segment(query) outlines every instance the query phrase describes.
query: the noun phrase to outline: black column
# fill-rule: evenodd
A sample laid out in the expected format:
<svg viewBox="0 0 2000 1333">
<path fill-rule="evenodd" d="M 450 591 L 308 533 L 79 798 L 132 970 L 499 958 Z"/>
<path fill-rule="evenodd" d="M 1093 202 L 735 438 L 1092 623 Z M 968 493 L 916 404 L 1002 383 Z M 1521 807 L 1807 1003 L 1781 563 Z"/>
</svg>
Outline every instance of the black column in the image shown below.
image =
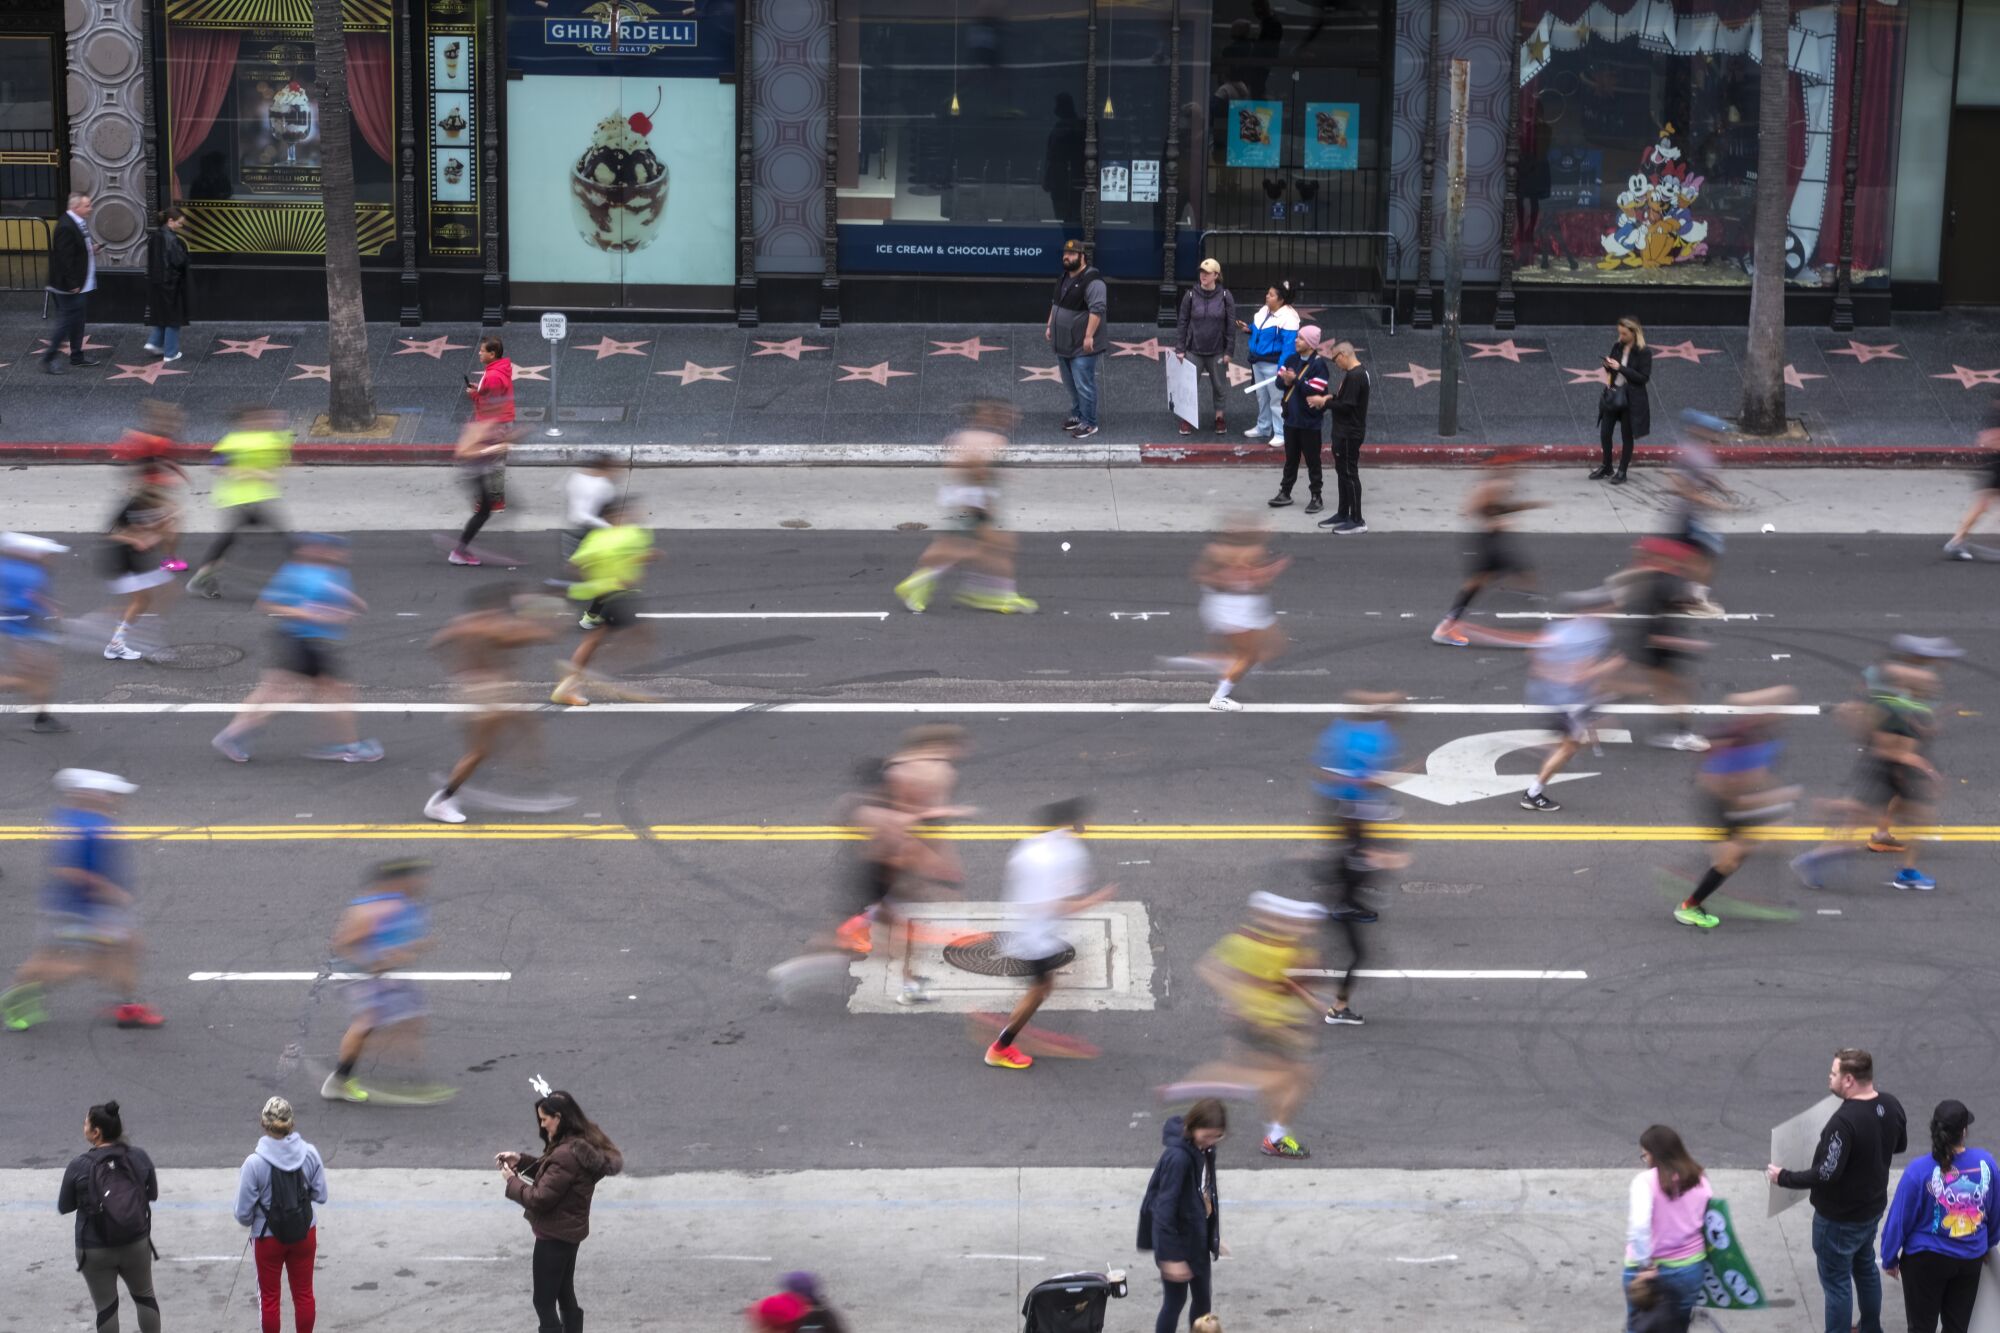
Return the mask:
<svg viewBox="0 0 2000 1333">
<path fill-rule="evenodd" d="M 1172 0 L 1170 20 L 1169 67 L 1169 120 L 1163 167 L 1165 179 L 1162 195 L 1163 240 L 1162 275 L 1159 291 L 1158 325 L 1163 328 L 1174 326 L 1178 315 L 1176 262 L 1179 203 L 1180 128 L 1183 120 L 1181 102 L 1181 58 L 1182 12 L 1181 0 Z"/>
<path fill-rule="evenodd" d="M 504 0 L 487 0 L 484 66 L 480 72 L 481 132 L 481 154 L 484 186 L 480 193 L 483 267 L 481 324 L 497 328 L 505 323 L 506 304 L 500 257 L 499 194 L 501 179 L 499 168 L 499 91 L 506 77 L 505 25 L 502 19 Z"/>
<path fill-rule="evenodd" d="M 404 327 L 416 327 L 422 323 L 421 295 L 416 262 L 417 241 L 415 100 L 413 70 L 413 54 L 416 42 L 414 11 L 419 0 L 406 0 L 395 6 L 400 100 L 398 111 L 398 233 L 402 260 L 399 320 Z"/>
<path fill-rule="evenodd" d="M 826 113 L 823 216 L 823 273 L 821 283 L 819 325 L 823 328 L 837 328 L 841 322 L 841 297 L 838 258 L 838 152 L 839 148 L 838 91 L 841 73 L 838 19 L 839 0 L 830 0 L 827 12 L 827 47 L 829 54 L 825 99 Z"/>
<path fill-rule="evenodd" d="M 1433 326 L 1435 297 L 1431 284 L 1435 202 L 1434 183 L 1437 154 L 1437 121 L 1440 45 L 1440 0 L 1430 0 L 1428 45 L 1426 69 L 1426 115 L 1421 154 L 1422 175 L 1418 240 L 1419 262 L 1411 323 L 1414 328 L 1427 329 Z"/>
<path fill-rule="evenodd" d="M 1086 53 L 1086 102 L 1085 179 L 1082 215 L 1084 244 L 1092 249 L 1091 257 L 1094 261 L 1094 244 L 1099 202 L 1098 127 L 1099 110 L 1096 95 L 1098 85 L 1097 68 L 1098 0 L 1089 0 L 1088 7 Z"/>
<path fill-rule="evenodd" d="M 1852 48 L 1847 133 L 1845 137 L 1839 248 L 1831 327 L 1836 331 L 1847 332 L 1855 328 L 1852 288 L 1852 250 L 1855 202 L 1858 180 L 1858 123 L 1861 112 L 1866 43 L 1867 0 L 1855 0 L 1855 27 Z"/>
<path fill-rule="evenodd" d="M 737 322 L 740 328 L 754 328 L 759 324 L 753 201 L 754 175 L 754 117 L 757 93 L 752 67 L 752 46 L 757 0 L 739 0 L 736 42 L 738 84 L 736 101 L 737 135 L 736 221 L 738 235 L 736 285 Z M 830 55 L 837 64 L 837 50 L 830 50 Z"/>
<path fill-rule="evenodd" d="M 1518 205 L 1519 131 L 1519 55 L 1521 16 L 1521 0 L 1513 0 L 1507 50 L 1510 56 L 1503 66 L 1503 74 L 1507 81 L 1507 114 L 1500 266 L 1494 327 L 1511 331 L 1516 326 L 1514 289 L 1513 284 Z"/>
</svg>

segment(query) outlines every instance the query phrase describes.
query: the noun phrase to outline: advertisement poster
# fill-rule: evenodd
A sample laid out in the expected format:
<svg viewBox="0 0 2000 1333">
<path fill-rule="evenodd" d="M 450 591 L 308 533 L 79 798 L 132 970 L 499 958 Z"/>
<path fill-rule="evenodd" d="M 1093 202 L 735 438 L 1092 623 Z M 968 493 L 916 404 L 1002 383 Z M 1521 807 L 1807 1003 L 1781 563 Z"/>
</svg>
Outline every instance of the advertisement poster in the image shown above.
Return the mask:
<svg viewBox="0 0 2000 1333">
<path fill-rule="evenodd" d="M 704 79 L 563 77 L 541 75 L 510 82 L 507 163 L 512 275 L 517 281 L 715 286 L 733 282 L 735 261 L 735 88 Z"/>
<path fill-rule="evenodd" d="M 1306 130 L 1304 164 L 1308 170 L 1355 170 L 1358 166 L 1358 149 L 1356 144 L 1359 116 L 1358 103 L 1308 102 L 1305 108 Z"/>
<path fill-rule="evenodd" d="M 237 146 L 238 177 L 246 188 L 258 194 L 318 194 L 320 175 L 319 111 L 311 93 L 314 77 L 306 44 L 285 42 L 245 49 L 235 68 L 238 137 Z"/>
<path fill-rule="evenodd" d="M 1136 160 L 1132 163 L 1131 190 L 1131 203 L 1154 203 L 1160 200 L 1160 160 Z"/>
<path fill-rule="evenodd" d="M 434 200 L 445 203 L 469 203 L 473 201 L 472 178 L 472 153 L 463 149 L 443 149 L 435 151 Z"/>
<path fill-rule="evenodd" d="M 1128 168 L 1121 163 L 1107 163 L 1100 167 L 1100 201 L 1106 203 L 1124 203 L 1129 201 L 1130 191 L 1130 178 Z"/>
<path fill-rule="evenodd" d="M 1260 100 L 1233 100 L 1228 103 L 1228 131 L 1226 162 L 1227 166 L 1273 168 L 1280 164 L 1283 106 L 1280 101 Z"/>
<path fill-rule="evenodd" d="M 435 88 L 451 90 L 469 90 L 473 40 L 466 36 L 454 34 L 432 37 L 433 58 L 432 73 Z"/>
</svg>

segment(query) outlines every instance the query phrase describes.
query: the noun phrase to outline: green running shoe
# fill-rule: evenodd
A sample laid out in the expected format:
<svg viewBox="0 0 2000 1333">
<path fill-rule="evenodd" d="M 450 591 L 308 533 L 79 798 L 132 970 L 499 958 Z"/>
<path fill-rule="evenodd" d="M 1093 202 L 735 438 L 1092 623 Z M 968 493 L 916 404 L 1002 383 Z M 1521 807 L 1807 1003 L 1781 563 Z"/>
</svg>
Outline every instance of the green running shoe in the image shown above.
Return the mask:
<svg viewBox="0 0 2000 1333">
<path fill-rule="evenodd" d="M 1712 929 L 1720 924 L 1720 918 L 1707 912 L 1700 907 L 1683 904 L 1675 909 L 1673 916 L 1679 923 L 1704 929 Z"/>
<path fill-rule="evenodd" d="M 38 984 L 30 983 L 0 993 L 0 1024 L 13 1031 L 24 1031 L 47 1020 L 48 1015 L 42 1003 L 43 991 Z"/>
<path fill-rule="evenodd" d="M 911 574 L 895 586 L 894 593 L 912 613 L 922 613 L 927 608 L 936 580 L 929 571 L 920 569 Z"/>
<path fill-rule="evenodd" d="M 1309 1157 L 1309 1152 L 1290 1134 L 1276 1140 L 1265 1138 L 1260 1145 L 1260 1150 L 1265 1155 L 1284 1158 L 1301 1159 Z"/>
<path fill-rule="evenodd" d="M 370 1101 L 370 1093 L 357 1079 L 350 1077 L 343 1079 L 335 1072 L 328 1075 L 321 1088 L 321 1096 L 327 1100 L 344 1101 L 360 1104 Z"/>
</svg>

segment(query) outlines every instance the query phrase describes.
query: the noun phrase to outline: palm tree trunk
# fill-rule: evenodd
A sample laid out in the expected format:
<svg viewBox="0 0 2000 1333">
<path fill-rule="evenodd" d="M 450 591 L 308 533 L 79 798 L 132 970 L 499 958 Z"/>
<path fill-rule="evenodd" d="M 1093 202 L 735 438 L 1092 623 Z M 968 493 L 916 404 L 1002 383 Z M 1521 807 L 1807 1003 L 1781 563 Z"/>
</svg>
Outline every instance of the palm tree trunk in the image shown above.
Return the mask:
<svg viewBox="0 0 2000 1333">
<path fill-rule="evenodd" d="M 1780 435 L 1786 430 L 1784 265 L 1787 233 L 1790 75 L 1788 60 L 1789 0 L 1760 0 L 1761 56 L 1759 99 L 1759 136 L 1748 351 L 1745 365 L 1740 430 L 1750 435 Z"/>
<path fill-rule="evenodd" d="M 373 427 L 376 415 L 369 366 L 366 324 L 362 296 L 351 121 L 341 0 L 312 0 L 318 90 L 322 185 L 326 239 L 326 270 L 329 328 L 329 423 L 334 431 L 357 432 Z"/>
</svg>

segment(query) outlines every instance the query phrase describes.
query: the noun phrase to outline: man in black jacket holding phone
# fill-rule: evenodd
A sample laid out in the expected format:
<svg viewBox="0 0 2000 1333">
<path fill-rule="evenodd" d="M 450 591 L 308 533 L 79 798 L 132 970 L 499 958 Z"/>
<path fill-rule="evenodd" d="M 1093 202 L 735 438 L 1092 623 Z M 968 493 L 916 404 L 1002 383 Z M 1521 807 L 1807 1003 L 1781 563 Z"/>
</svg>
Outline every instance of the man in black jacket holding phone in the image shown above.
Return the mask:
<svg viewBox="0 0 2000 1333">
<path fill-rule="evenodd" d="M 58 350 L 67 339 L 70 346 L 70 364 L 84 368 L 100 363 L 84 353 L 87 296 L 96 289 L 98 246 L 88 227 L 93 204 L 89 195 L 77 192 L 69 197 L 67 212 L 57 220 L 51 234 L 47 290 L 57 313 L 57 327 L 40 361 L 44 373 L 63 374 L 63 368 L 57 359 Z"/>
</svg>

